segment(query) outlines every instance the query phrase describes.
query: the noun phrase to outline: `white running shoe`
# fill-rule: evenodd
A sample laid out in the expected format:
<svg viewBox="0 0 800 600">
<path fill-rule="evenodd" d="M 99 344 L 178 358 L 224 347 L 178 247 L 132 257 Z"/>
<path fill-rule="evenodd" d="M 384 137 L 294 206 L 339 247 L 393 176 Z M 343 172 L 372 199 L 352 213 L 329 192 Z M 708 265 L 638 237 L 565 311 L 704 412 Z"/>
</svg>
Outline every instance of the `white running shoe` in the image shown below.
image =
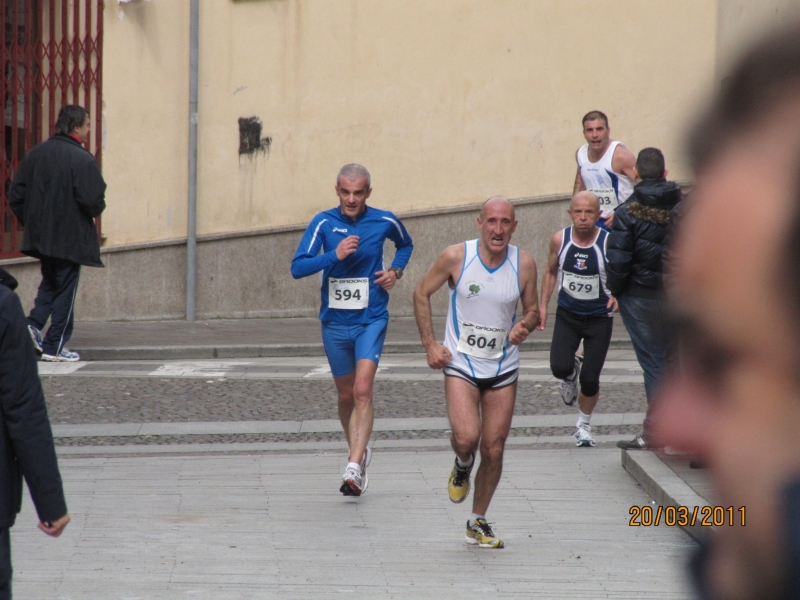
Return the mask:
<svg viewBox="0 0 800 600">
<path fill-rule="evenodd" d="M 595 442 L 591 434 L 591 425 L 582 424 L 576 428 L 576 431 L 574 435 L 576 439 L 576 446 L 581 447 L 595 447 Z"/>
<path fill-rule="evenodd" d="M 80 356 L 77 352 L 73 352 L 66 348 L 62 348 L 62 349 L 58 355 L 51 355 L 44 352 L 41 356 L 41 360 L 51 362 L 76 362 L 80 360 Z"/>
<path fill-rule="evenodd" d="M 579 377 L 583 361 L 583 357 L 575 356 L 575 367 L 572 375 L 568 378 L 563 380 L 560 385 L 560 390 L 562 399 L 567 406 L 573 406 L 578 398 Z"/>
<path fill-rule="evenodd" d="M 356 474 L 356 469 L 348 468 L 342 478 L 343 480 L 339 491 L 346 496 L 359 496 L 365 492 L 369 484 L 369 479 L 366 470 L 371 461 L 372 453 L 371 447 L 367 446 L 360 462 L 361 472 L 359 479 L 355 479 L 355 477 L 348 477 L 348 474 Z M 351 482 L 357 482 L 357 486 L 352 485 Z"/>
<path fill-rule="evenodd" d="M 344 489 L 340 489 L 344 495 L 356 496 L 360 496 L 366 488 L 364 484 L 364 475 L 357 472 L 359 471 L 354 467 L 347 467 L 343 476 L 343 486 L 341 487 L 348 489 L 345 491 Z"/>
</svg>

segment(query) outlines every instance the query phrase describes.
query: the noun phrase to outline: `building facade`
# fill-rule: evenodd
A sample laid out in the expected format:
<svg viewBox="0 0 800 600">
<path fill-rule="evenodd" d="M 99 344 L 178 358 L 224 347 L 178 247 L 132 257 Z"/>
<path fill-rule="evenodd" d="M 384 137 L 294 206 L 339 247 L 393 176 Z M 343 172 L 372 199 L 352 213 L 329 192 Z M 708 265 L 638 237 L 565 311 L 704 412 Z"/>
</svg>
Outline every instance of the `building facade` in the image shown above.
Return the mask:
<svg viewBox="0 0 800 600">
<path fill-rule="evenodd" d="M 576 174 L 575 151 L 582 143 L 581 116 L 595 108 L 608 113 L 613 138 L 622 140 L 634 151 L 653 145 L 665 151 L 672 180 L 692 179 L 682 151 L 683 130 L 716 81 L 719 67 L 755 27 L 767 27 L 797 11 L 789 0 L 594 0 L 406 0 L 203 0 L 200 4 L 197 229 L 197 317 L 313 316 L 318 305 L 318 280 L 292 281 L 288 266 L 305 225 L 316 212 L 335 206 L 334 179 L 340 165 L 357 161 L 371 170 L 374 190 L 370 202 L 401 215 L 416 243 L 411 265 L 390 307 L 395 315 L 412 315 L 411 290 L 444 245 L 478 235 L 474 224 L 480 202 L 495 194 L 517 201 L 520 225 L 514 241 L 544 264 L 550 234 L 567 223 L 566 206 Z M 189 0 L 106 1 L 102 11 L 102 98 L 89 108 L 97 118 L 97 147 L 108 186 L 107 209 L 102 219 L 104 269 L 84 269 L 76 313 L 81 320 L 182 318 L 185 314 L 189 107 Z M 38 283 L 38 262 L 19 257 L 0 260 L 21 282 L 21 294 L 28 305 Z M 445 312 L 443 292 L 434 305 L 436 312 Z M 55 0 L 38 0 L 42 10 Z"/>
</svg>

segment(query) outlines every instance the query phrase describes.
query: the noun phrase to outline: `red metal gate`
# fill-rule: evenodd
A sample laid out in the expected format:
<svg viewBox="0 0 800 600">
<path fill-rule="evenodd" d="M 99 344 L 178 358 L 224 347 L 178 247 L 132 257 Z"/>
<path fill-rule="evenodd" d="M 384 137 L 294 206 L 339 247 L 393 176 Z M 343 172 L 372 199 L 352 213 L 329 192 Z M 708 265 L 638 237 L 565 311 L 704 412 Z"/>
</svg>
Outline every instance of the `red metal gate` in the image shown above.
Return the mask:
<svg viewBox="0 0 800 600">
<path fill-rule="evenodd" d="M 68 104 L 80 104 L 89 110 L 92 121 L 89 148 L 101 163 L 102 137 L 102 49 L 104 0 L 3 0 L 0 16 L 0 126 L 3 132 L 0 167 L 0 258 L 19 256 L 22 229 L 8 207 L 7 192 L 15 171 L 28 149 L 52 135 L 60 106 Z"/>
</svg>

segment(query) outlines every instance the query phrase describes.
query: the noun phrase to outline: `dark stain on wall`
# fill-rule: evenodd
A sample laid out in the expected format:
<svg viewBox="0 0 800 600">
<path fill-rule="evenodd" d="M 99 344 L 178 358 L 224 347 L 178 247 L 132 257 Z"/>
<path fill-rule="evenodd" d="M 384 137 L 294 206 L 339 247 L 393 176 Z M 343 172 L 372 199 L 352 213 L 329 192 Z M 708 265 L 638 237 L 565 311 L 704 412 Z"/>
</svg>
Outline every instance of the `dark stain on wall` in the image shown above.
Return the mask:
<svg viewBox="0 0 800 600">
<path fill-rule="evenodd" d="M 261 138 L 263 126 L 261 120 L 256 116 L 244 117 L 238 119 L 240 144 L 239 145 L 239 154 L 253 155 L 257 153 L 262 153 L 268 156 L 272 142 L 272 138 L 268 136 Z"/>
</svg>

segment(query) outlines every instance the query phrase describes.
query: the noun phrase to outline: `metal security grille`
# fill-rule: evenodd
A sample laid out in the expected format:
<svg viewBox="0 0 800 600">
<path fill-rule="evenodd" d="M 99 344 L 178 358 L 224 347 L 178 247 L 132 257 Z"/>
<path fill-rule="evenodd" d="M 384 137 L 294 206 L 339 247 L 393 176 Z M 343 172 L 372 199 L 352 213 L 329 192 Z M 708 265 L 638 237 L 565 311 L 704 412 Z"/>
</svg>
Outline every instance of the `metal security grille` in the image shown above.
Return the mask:
<svg viewBox="0 0 800 600">
<path fill-rule="evenodd" d="M 0 5 L 0 89 L 0 126 L 3 132 L 2 159 L 0 163 L 0 258 L 19 256 L 18 250 L 22 239 L 22 229 L 8 207 L 8 189 L 14 174 L 26 152 L 35 145 L 52 135 L 59 109 L 65 104 L 80 104 L 89 110 L 92 121 L 89 148 L 101 163 L 101 148 L 103 0 L 1 0 Z"/>
</svg>

